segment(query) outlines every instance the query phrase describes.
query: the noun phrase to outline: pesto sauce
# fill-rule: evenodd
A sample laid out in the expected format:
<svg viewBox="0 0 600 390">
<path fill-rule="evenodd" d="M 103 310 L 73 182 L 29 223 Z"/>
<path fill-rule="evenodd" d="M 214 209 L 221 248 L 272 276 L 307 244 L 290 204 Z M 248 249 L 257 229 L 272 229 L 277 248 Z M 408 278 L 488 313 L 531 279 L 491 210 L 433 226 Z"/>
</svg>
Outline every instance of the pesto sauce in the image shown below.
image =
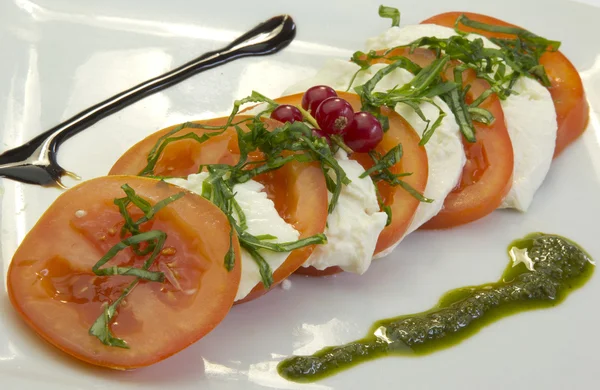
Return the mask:
<svg viewBox="0 0 600 390">
<path fill-rule="evenodd" d="M 365 361 L 390 355 L 419 356 L 435 352 L 457 344 L 492 322 L 517 312 L 554 306 L 561 302 L 572 291 L 583 285 L 592 275 L 594 268 L 590 256 L 578 245 L 562 236 L 534 233 L 510 243 L 509 250 L 514 247 L 527 250 L 526 254 L 533 263 L 534 271 L 530 271 L 522 262 L 517 265 L 509 264 L 498 282 L 452 290 L 443 295 L 435 307 L 425 312 L 381 320 L 373 325 L 367 337 L 345 345 L 325 348 L 310 356 L 296 356 L 283 360 L 278 366 L 279 374 L 289 380 L 299 382 L 310 382 L 318 380 Z"/>
</svg>

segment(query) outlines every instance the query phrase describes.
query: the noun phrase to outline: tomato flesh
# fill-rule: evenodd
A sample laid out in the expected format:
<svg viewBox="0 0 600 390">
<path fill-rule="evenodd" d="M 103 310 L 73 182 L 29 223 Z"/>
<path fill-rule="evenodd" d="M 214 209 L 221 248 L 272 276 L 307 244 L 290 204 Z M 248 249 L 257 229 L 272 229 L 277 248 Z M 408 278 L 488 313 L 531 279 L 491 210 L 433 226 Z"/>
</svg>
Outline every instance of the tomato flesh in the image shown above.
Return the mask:
<svg viewBox="0 0 600 390">
<path fill-rule="evenodd" d="M 127 343 L 129 349 L 107 346 L 88 332 L 93 323 L 103 312 L 104 305 L 114 302 L 133 280 L 134 276 L 96 276 L 91 267 L 114 245 L 119 242 L 123 219 L 112 199 L 125 196 L 120 186 L 127 183 L 141 196 L 153 204 L 181 191 L 178 187 L 157 180 L 128 176 L 111 176 L 87 181 L 63 193 L 44 214 L 28 234 L 14 255 L 8 271 L 8 294 L 13 305 L 26 322 L 43 338 L 61 350 L 86 362 L 115 369 L 128 369 L 151 365 L 185 348 L 212 330 L 226 315 L 233 303 L 240 278 L 240 251 L 237 239 L 232 240 L 236 256 L 234 269 L 228 272 L 223 262 L 229 246 L 230 225 L 225 215 L 208 201 L 189 193 L 159 211 L 152 220 L 140 226 L 142 231 L 159 230 L 168 234 L 163 249 L 149 270 L 163 272 L 167 279 L 163 282 L 141 281 L 123 301 L 110 325 L 113 334 Z M 128 247 L 114 257 L 105 267 L 116 265 L 139 267 L 148 256 L 138 256 Z M 141 215 L 132 213 L 135 219 Z"/>
<path fill-rule="evenodd" d="M 554 157 L 558 156 L 562 151 L 585 131 L 589 120 L 589 106 L 585 94 L 582 81 L 577 70 L 569 60 L 560 52 L 545 52 L 539 60 L 544 67 L 551 82 L 549 90 L 553 100 L 557 117 L 558 129 Z M 480 14 L 465 12 L 449 12 L 434 16 L 422 22 L 424 24 L 435 24 L 453 28 L 458 17 L 463 14 L 473 20 L 491 25 L 517 27 L 517 26 L 495 18 Z M 510 35 L 476 30 L 460 24 L 460 29 L 466 32 L 476 32 L 487 37 L 512 38 Z"/>
<path fill-rule="evenodd" d="M 324 177 L 318 163 L 309 163 L 291 162 L 279 169 L 254 178 L 263 184 L 269 198 L 273 201 L 280 216 L 300 233 L 300 239 L 324 232 L 327 216 L 327 191 Z M 182 177 L 198 172 L 199 166 L 205 164 L 223 164 L 234 165 L 239 161 L 240 153 L 237 141 L 237 132 L 231 128 L 201 144 L 193 140 L 180 140 L 167 145 L 155 167 L 155 175 L 176 176 Z M 109 174 L 137 174 L 147 165 L 147 155 L 160 137 L 176 127 L 172 126 L 152 134 L 132 147 L 114 164 Z M 292 251 L 286 260 L 273 274 L 274 286 L 287 277 L 302 265 L 314 250 L 314 246 L 309 246 Z M 257 298 L 266 292 L 262 283 L 258 283 L 248 295 L 237 303 L 245 302 Z M 211 120 L 195 122 L 213 126 L 221 126 L 226 124 L 227 118 L 219 118 Z M 192 132 L 200 136 L 212 130 L 187 128 L 176 135 L 181 135 Z M 282 124 L 278 120 L 264 119 L 267 129 L 272 130 Z M 259 153 L 253 153 L 248 159 L 252 161 L 262 160 L 263 156 Z M 235 116 L 234 123 L 250 117 L 243 115 Z M 243 131 L 248 131 L 247 126 L 241 125 Z"/>
</svg>

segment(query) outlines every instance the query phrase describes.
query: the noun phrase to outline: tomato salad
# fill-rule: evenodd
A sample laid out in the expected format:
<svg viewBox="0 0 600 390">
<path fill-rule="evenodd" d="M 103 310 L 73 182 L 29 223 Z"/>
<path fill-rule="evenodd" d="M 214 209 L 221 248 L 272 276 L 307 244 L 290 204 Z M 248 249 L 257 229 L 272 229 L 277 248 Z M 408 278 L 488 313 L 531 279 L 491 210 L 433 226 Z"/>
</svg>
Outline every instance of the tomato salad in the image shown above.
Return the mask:
<svg viewBox="0 0 600 390">
<path fill-rule="evenodd" d="M 422 27 L 400 27 L 397 15 L 384 6 L 380 16 L 392 17 L 392 28 L 377 39 L 368 52 L 357 51 L 350 60 L 334 65 L 349 72 L 329 75 L 328 82 L 308 80 L 299 92 L 280 97 L 266 97 L 257 92 L 236 102 L 229 117 L 184 123 L 161 130 L 136 143 L 117 160 L 106 177 L 94 178 L 64 192 L 32 228 L 14 255 L 7 275 L 10 301 L 27 324 L 44 339 L 64 352 L 89 363 L 121 370 L 147 366 L 177 353 L 213 330 L 233 306 L 260 297 L 294 272 L 316 276 L 343 272 L 365 273 L 372 259 L 389 254 L 409 232 L 420 227 L 427 229 L 451 228 L 483 218 L 503 204 L 522 173 L 520 155 L 516 152 L 516 119 L 511 103 L 517 89 L 530 82 L 543 89 L 545 102 L 553 103 L 549 141 L 553 145 L 544 156 L 557 156 L 586 129 L 589 110 L 579 74 L 554 42 L 492 17 L 469 13 L 444 13 L 423 21 Z M 460 157 L 443 189 L 431 186 L 441 179 L 438 169 L 452 155 Z"/>
</svg>

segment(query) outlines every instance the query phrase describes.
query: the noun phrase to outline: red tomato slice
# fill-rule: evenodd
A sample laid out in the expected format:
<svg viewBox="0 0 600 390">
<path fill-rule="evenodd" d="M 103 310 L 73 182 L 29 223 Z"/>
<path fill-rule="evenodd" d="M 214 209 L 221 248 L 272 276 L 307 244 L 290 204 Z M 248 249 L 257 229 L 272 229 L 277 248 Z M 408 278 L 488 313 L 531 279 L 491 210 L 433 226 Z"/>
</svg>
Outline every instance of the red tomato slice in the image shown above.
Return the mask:
<svg viewBox="0 0 600 390">
<path fill-rule="evenodd" d="M 482 103 L 480 107 L 488 110 L 494 115 L 495 119 L 494 123 L 488 126 L 477 122 L 474 123 L 477 141 L 473 143 L 463 140 L 467 160 L 459 184 L 446 198 L 442 211 L 421 227 L 425 229 L 448 228 L 468 223 L 481 218 L 491 213 L 499 206 L 511 187 L 514 160 L 512 144 L 505 123 L 503 110 L 497 96 L 493 94 Z M 407 49 L 395 49 L 388 56 L 403 56 L 408 58 L 423 67 L 431 63 L 435 58 L 434 52 L 426 49 L 417 49 L 412 53 Z M 463 83 L 472 85 L 466 97 L 468 104 L 476 99 L 480 94 L 489 89 L 489 84 L 485 81 L 477 78 L 474 72 L 470 70 L 463 73 Z M 451 66 L 445 74 L 446 78 L 453 79 L 453 70 Z M 386 58 L 373 61 L 390 63 Z"/>
<path fill-rule="evenodd" d="M 264 184 L 269 197 L 274 203 L 277 210 L 282 218 L 300 232 L 300 239 L 324 232 L 327 216 L 327 192 L 325 180 L 319 164 L 292 162 L 277 170 L 255 178 Z M 185 176 L 197 172 L 200 164 L 236 164 L 239 159 L 239 150 L 237 142 L 237 133 L 231 127 L 221 135 L 214 137 L 202 144 L 192 140 L 182 140 L 171 143 L 165 149 L 156 166 L 155 174 L 167 176 Z M 177 126 L 173 126 L 154 133 L 129 149 L 115 164 L 109 174 L 137 174 L 147 165 L 146 157 L 159 138 Z M 309 246 L 291 252 L 287 259 L 273 274 L 274 286 L 299 268 L 312 253 L 314 246 Z M 262 283 L 258 283 L 248 296 L 237 303 L 255 299 L 266 292 Z M 206 125 L 219 126 L 226 124 L 227 118 L 219 118 L 206 121 L 197 121 Z M 209 130 L 188 128 L 178 134 L 182 135 L 191 132 L 201 136 Z M 266 119 L 267 128 L 273 129 L 281 125 L 278 121 Z M 239 121 L 250 116 L 236 116 L 234 123 Z M 255 154 L 252 159 L 258 160 L 262 157 Z"/>
<path fill-rule="evenodd" d="M 409 172 L 414 174 L 403 178 L 405 181 L 422 194 L 426 185 L 428 174 L 428 164 L 427 157 L 424 147 L 419 146 L 420 138 L 414 130 L 400 115 L 389 109 L 383 108 L 381 113 L 389 117 L 390 126 L 376 150 L 382 154 L 386 153 L 391 149 L 401 143 L 403 147 L 403 156 L 400 162 L 391 168 L 394 173 Z M 381 232 L 375 250 L 375 254 L 379 253 L 391 246 L 401 238 L 408 228 L 419 204 L 418 200 L 399 187 L 393 187 L 385 183 L 379 183 L 378 187 L 386 205 L 391 206 L 393 219 L 391 224 Z M 314 276 L 330 275 L 342 271 L 337 267 L 333 267 L 320 271 L 310 267 L 300 267 L 297 272 Z M 337 91 L 338 96 L 349 102 L 355 111 L 360 111 L 361 107 L 360 98 L 355 94 Z M 301 105 L 302 94 L 296 94 L 275 99 L 277 103 L 284 104 Z M 350 157 L 363 165 L 367 169 L 373 165 L 372 160 L 367 153 L 355 153 Z"/>
<path fill-rule="evenodd" d="M 585 131 L 589 118 L 589 108 L 581 79 L 577 70 L 569 60 L 561 52 L 547 52 L 541 57 L 540 62 L 545 68 L 551 82 L 550 93 L 553 99 L 557 116 L 558 129 L 554 157 L 558 156 L 562 151 Z M 456 19 L 463 14 L 473 20 L 491 25 L 517 27 L 517 26 L 495 18 L 479 14 L 466 12 L 449 12 L 434 16 L 422 22 L 424 24 L 435 24 L 448 27 L 454 27 Z M 461 24 L 460 29 L 467 32 L 476 32 L 488 37 L 510 38 L 510 35 L 474 30 Z"/>
<path fill-rule="evenodd" d="M 229 244 L 230 226 L 226 217 L 217 207 L 200 197 L 189 193 L 159 211 L 154 218 L 142 226 L 142 231 L 160 230 L 168 234 L 163 250 L 149 270 L 165 272 L 166 282 L 140 282 L 119 307 L 111 329 L 115 336 L 126 341 L 130 349 L 107 346 L 87 332 L 103 311 L 103 305 L 113 303 L 133 280 L 133 276 L 95 276 L 91 267 L 114 245 L 120 241 L 118 232 L 124 220 L 112 200 L 125 196 L 120 186 L 127 183 L 141 196 L 153 204 L 181 191 L 178 187 L 151 179 L 128 176 L 111 176 L 87 181 L 63 193 L 44 214 L 26 237 L 14 255 L 8 271 L 8 294 L 13 305 L 29 326 L 47 341 L 63 351 L 91 364 L 118 369 L 129 369 L 150 365 L 176 353 L 195 342 L 212 330 L 226 315 L 233 303 L 240 278 L 240 254 L 237 238 L 233 241 L 236 257 L 234 270 L 228 272 L 223 263 Z M 128 247 L 106 265 L 132 265 L 138 267 L 147 257 L 136 256 Z M 75 216 L 78 210 L 85 210 L 86 215 Z"/>
</svg>

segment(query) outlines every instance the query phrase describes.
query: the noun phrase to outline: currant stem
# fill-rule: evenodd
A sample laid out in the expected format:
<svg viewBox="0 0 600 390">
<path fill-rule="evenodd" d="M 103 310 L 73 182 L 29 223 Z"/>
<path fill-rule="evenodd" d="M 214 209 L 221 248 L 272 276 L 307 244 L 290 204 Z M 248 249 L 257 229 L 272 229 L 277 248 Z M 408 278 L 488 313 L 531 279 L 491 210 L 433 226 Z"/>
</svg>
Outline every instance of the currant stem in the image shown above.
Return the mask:
<svg viewBox="0 0 600 390">
<path fill-rule="evenodd" d="M 343 150 L 350 155 L 351 154 L 355 152 L 345 144 L 342 137 L 338 135 L 331 135 L 330 138 L 333 142 Z"/>
<path fill-rule="evenodd" d="M 295 106 L 295 107 L 299 109 L 303 116 L 305 120 L 315 128 L 318 129 L 320 129 L 318 124 L 315 118 L 307 111 L 299 105 Z"/>
</svg>

